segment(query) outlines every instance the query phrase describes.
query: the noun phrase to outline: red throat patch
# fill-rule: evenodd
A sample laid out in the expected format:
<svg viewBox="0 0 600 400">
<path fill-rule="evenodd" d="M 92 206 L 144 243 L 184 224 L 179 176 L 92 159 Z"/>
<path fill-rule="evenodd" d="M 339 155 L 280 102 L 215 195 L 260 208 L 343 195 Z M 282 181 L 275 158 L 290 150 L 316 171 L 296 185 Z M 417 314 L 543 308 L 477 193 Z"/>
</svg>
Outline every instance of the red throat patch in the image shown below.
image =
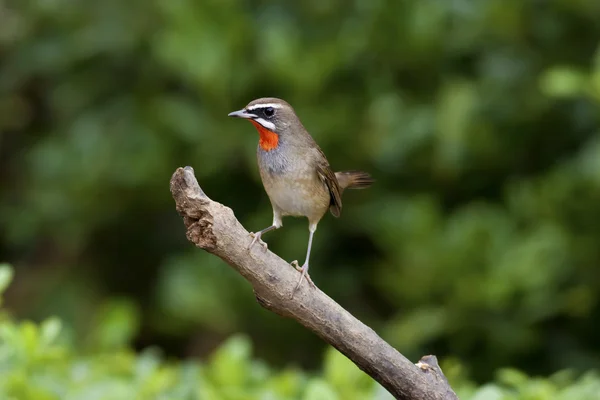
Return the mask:
<svg viewBox="0 0 600 400">
<path fill-rule="evenodd" d="M 259 146 L 265 151 L 270 151 L 278 147 L 278 141 L 279 137 L 276 133 L 269 130 L 264 127 L 259 123 L 253 120 L 249 121 L 255 126 L 258 131 L 259 135 Z"/>
</svg>

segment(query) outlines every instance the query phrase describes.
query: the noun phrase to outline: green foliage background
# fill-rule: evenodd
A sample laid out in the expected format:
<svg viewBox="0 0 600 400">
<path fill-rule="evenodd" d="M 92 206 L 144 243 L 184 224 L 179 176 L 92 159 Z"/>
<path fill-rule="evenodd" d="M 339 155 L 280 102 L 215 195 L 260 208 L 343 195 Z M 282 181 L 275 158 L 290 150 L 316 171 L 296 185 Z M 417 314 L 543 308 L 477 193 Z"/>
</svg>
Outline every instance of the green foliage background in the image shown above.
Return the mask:
<svg viewBox="0 0 600 400">
<path fill-rule="evenodd" d="M 14 263 L 17 278 L 6 294 L 6 306 L 18 317 L 39 320 L 55 314 L 63 321 L 76 348 L 159 345 L 170 356 L 206 357 L 228 336 L 241 331 L 250 336 L 256 355 L 274 367 L 319 367 L 325 345 L 296 324 L 265 312 L 254 301 L 250 288 L 222 262 L 188 244 L 168 190 L 169 177 L 178 166 L 191 165 L 210 197 L 231 207 L 249 230 L 261 229 L 271 222 L 271 210 L 255 166 L 256 134 L 251 126 L 225 116 L 258 96 L 276 96 L 289 100 L 336 169 L 363 169 L 372 172 L 378 183 L 367 191 L 346 193 L 342 218 L 324 218 L 315 237 L 311 274 L 316 284 L 413 359 L 428 352 L 463 366 L 466 375 L 479 382 L 490 380 L 499 368 L 512 366 L 531 374 L 547 375 L 568 367 L 580 372 L 600 367 L 600 141 L 600 2 L 593 0 L 490 0 L 477 2 L 440 0 L 304 1 L 197 0 L 0 1 L 0 258 Z M 305 220 L 286 219 L 284 228 L 265 237 L 273 251 L 290 261 L 303 257 L 308 234 Z"/>
<path fill-rule="evenodd" d="M 60 319 L 51 317 L 38 324 L 29 321 L 17 322 L 5 309 L 0 309 L 0 389 L 1 398 L 25 400 L 106 399 L 114 400 L 149 399 L 175 400 L 188 399 L 237 400 L 279 399 L 324 400 L 392 400 L 392 396 L 360 370 L 348 359 L 332 348 L 327 349 L 319 375 L 308 375 L 295 368 L 273 369 L 261 362 L 251 358 L 251 344 L 246 336 L 236 335 L 228 339 L 202 364 L 196 361 L 173 362 L 166 359 L 159 349 L 151 347 L 137 354 L 122 344 L 114 343 L 107 345 L 118 331 L 122 339 L 127 339 L 127 330 L 123 330 L 115 320 L 106 320 L 104 325 L 114 328 L 111 333 L 101 329 L 97 331 L 93 350 L 82 352 L 74 347 Z M 502 369 L 497 375 L 497 381 L 478 388 L 464 377 L 460 368 L 456 365 L 445 370 L 461 400 L 528 400 L 551 399 L 562 400 L 581 399 L 600 400 L 600 375 L 589 373 L 576 379 L 572 371 L 565 370 L 546 379 L 532 379 L 515 369 Z M 12 278 L 13 271 L 8 265 L 0 265 L 0 297 Z"/>
</svg>

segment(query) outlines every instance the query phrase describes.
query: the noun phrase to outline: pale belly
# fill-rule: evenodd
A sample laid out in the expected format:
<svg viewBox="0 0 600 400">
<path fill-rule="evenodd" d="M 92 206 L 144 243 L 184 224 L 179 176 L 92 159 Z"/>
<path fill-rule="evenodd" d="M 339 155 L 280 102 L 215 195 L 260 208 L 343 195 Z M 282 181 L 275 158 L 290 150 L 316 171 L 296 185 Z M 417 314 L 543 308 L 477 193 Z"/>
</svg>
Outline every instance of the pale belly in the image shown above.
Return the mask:
<svg viewBox="0 0 600 400">
<path fill-rule="evenodd" d="M 320 219 L 328 209 L 330 201 L 330 195 L 325 185 L 315 175 L 292 179 L 286 173 L 278 176 L 274 176 L 264 177 L 263 181 L 265 188 L 274 208 L 282 215 L 297 216 L 306 216 L 311 220 Z"/>
</svg>

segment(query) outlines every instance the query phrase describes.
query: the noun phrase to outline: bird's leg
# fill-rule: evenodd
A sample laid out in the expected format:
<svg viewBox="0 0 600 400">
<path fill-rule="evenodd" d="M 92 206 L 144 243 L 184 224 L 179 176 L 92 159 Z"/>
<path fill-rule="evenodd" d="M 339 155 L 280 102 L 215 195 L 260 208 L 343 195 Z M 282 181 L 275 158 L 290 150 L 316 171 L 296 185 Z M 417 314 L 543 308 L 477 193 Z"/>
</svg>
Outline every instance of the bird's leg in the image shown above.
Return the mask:
<svg viewBox="0 0 600 400">
<path fill-rule="evenodd" d="M 297 271 L 302 272 L 302 274 L 300 280 L 296 287 L 295 286 L 294 292 L 298 289 L 304 276 L 306 276 L 307 281 L 312 285 L 310 286 L 316 287 L 316 286 L 310 277 L 307 273 L 308 267 L 306 263 L 306 269 L 304 264 L 301 268 L 298 262 L 299 261 L 295 260 L 290 263 L 291 267 L 292 265 Z"/>
<path fill-rule="evenodd" d="M 297 261 L 292 263 L 295 267 L 301 274 L 299 281 L 294 290 L 294 293 L 298 289 L 301 284 L 304 277 L 306 277 L 307 281 L 309 282 L 311 286 L 316 287 L 316 286 L 308 274 L 309 262 L 312 244 L 314 233 L 316 229 L 316 224 L 309 224 L 309 232 L 310 230 L 306 259 L 302 267 L 298 267 Z"/>
<path fill-rule="evenodd" d="M 254 245 L 257 241 L 261 246 L 263 246 L 264 250 L 267 251 L 268 247 L 267 243 L 262 240 L 261 237 L 263 234 L 277 228 L 274 224 L 256 233 L 252 232 L 250 232 L 250 236 L 254 238 L 248 247 L 249 251 Z"/>
<path fill-rule="evenodd" d="M 268 248 L 268 244 L 261 239 L 262 235 L 272 230 L 280 228 L 282 225 L 281 216 L 276 212 L 274 212 L 273 224 L 270 226 L 260 231 L 255 233 L 251 232 L 250 235 L 253 239 L 248 248 L 249 251 L 254 245 L 257 241 L 263 247 L 266 252 Z"/>
</svg>

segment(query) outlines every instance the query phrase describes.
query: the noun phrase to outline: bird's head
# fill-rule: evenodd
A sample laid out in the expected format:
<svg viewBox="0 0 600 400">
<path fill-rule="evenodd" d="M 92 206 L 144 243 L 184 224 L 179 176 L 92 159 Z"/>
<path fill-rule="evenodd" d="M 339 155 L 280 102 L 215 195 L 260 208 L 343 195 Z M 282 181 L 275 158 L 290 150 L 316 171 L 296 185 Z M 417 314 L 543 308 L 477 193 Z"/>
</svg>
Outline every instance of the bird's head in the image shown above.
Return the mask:
<svg viewBox="0 0 600 400">
<path fill-rule="evenodd" d="M 259 133 L 259 146 L 265 151 L 270 151 L 278 147 L 281 138 L 294 133 L 297 128 L 304 130 L 292 107 L 286 101 L 276 98 L 261 98 L 252 101 L 243 109 L 229 113 L 227 116 L 247 119 L 255 126 Z"/>
</svg>

